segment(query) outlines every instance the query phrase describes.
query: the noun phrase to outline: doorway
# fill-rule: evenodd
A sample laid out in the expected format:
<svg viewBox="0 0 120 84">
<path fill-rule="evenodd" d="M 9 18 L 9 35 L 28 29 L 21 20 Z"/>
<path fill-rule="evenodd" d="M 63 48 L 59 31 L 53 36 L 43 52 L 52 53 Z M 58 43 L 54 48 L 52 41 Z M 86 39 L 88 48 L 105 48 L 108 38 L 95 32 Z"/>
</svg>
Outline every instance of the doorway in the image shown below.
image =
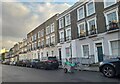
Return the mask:
<svg viewBox="0 0 120 84">
<path fill-rule="evenodd" d="M 59 55 L 60 65 L 62 65 L 62 59 L 61 52 L 61 48 L 59 48 Z"/>
<path fill-rule="evenodd" d="M 103 50 L 102 43 L 96 43 L 97 53 L 98 58 L 98 62 L 104 61 L 103 60 Z"/>
</svg>

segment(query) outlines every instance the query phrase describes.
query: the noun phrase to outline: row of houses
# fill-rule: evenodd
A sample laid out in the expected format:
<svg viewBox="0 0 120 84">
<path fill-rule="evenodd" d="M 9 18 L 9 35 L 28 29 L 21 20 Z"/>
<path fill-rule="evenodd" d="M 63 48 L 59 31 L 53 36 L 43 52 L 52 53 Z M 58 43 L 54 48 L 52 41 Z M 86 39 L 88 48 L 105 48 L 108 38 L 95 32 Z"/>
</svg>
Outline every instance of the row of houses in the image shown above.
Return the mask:
<svg viewBox="0 0 120 84">
<path fill-rule="evenodd" d="M 77 58 L 84 63 L 95 63 L 103 61 L 105 59 L 113 57 L 120 56 L 120 39 L 119 35 L 120 25 L 120 1 L 114 0 L 110 2 L 105 1 L 107 0 L 101 0 L 101 3 L 96 0 L 83 0 L 82 2 L 78 1 L 72 6 L 60 14 L 57 14 L 50 18 L 46 21 L 27 34 L 27 38 L 15 45 L 14 46 L 10 51 L 12 52 L 9 58 L 14 61 L 25 59 L 40 59 L 43 57 L 52 56 L 56 56 L 60 61 L 64 62 L 65 59 L 70 57 L 71 58 Z"/>
</svg>

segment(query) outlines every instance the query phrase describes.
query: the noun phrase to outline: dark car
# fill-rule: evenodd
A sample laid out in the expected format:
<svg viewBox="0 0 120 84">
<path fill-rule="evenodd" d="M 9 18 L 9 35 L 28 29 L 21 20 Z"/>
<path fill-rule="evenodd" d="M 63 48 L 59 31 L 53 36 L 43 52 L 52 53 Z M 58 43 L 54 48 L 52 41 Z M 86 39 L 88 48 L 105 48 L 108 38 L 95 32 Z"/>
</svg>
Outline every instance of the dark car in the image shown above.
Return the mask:
<svg viewBox="0 0 120 84">
<path fill-rule="evenodd" d="M 16 62 L 16 66 L 23 66 L 23 60 L 20 60 Z"/>
<path fill-rule="evenodd" d="M 37 68 L 37 64 L 41 62 L 40 61 L 39 59 L 32 59 L 30 63 L 30 67 L 33 68 Z"/>
<path fill-rule="evenodd" d="M 40 62 L 38 62 L 36 67 L 39 68 L 43 68 L 47 70 L 48 69 L 58 69 L 59 65 L 59 63 L 56 57 L 47 57 L 43 58 Z"/>
<path fill-rule="evenodd" d="M 99 69 L 101 73 L 102 72 L 104 76 L 109 77 L 109 78 L 112 77 L 116 76 L 120 74 L 120 57 L 116 57 L 118 58 L 112 58 L 108 60 L 101 62 L 100 63 Z"/>
</svg>

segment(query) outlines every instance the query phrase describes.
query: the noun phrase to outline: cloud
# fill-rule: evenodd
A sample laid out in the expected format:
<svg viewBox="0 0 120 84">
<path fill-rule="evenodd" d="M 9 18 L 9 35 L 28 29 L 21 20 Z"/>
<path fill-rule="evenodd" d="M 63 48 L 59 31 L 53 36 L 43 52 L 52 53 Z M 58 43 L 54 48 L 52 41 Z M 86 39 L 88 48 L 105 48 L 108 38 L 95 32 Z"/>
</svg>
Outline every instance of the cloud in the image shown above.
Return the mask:
<svg viewBox="0 0 120 84">
<path fill-rule="evenodd" d="M 48 3 L 33 3 L 29 2 L 25 3 L 17 2 L 3 2 L 2 5 L 2 29 L 3 45 L 8 48 L 9 48 L 13 46 L 15 42 L 19 42 L 20 41 L 27 36 L 27 32 L 28 33 L 42 23 L 57 13 L 60 13 L 69 7 L 70 7 L 70 5 L 66 3 L 60 3 L 62 4 L 54 3 L 55 4 L 51 3 L 47 2 Z M 0 43 L 1 45 L 1 41 Z"/>
</svg>

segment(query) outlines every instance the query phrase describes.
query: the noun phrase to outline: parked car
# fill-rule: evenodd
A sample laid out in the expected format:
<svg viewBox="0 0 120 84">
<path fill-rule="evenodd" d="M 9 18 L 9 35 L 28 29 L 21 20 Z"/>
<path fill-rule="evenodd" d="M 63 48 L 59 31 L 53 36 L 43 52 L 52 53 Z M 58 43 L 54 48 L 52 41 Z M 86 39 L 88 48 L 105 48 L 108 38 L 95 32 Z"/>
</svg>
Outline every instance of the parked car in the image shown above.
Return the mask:
<svg viewBox="0 0 120 84">
<path fill-rule="evenodd" d="M 9 65 L 10 65 L 10 61 L 3 61 L 2 64 Z"/>
<path fill-rule="evenodd" d="M 47 70 L 48 69 L 58 69 L 59 65 L 59 63 L 56 57 L 44 57 L 46 58 L 42 58 L 42 60 L 36 64 L 36 67 L 39 68 L 43 68 Z"/>
<path fill-rule="evenodd" d="M 36 68 L 38 63 L 40 63 L 40 60 L 38 59 L 32 59 L 30 63 L 30 67 L 32 68 Z"/>
<path fill-rule="evenodd" d="M 16 62 L 17 67 L 18 66 L 22 66 L 23 64 L 23 60 L 20 60 Z"/>
<path fill-rule="evenodd" d="M 116 76 L 120 74 L 120 57 L 116 57 L 118 58 L 112 58 L 108 60 L 101 62 L 100 63 L 99 69 L 101 73 L 102 72 L 104 76 L 109 77 L 109 78 L 112 77 Z"/>
</svg>

